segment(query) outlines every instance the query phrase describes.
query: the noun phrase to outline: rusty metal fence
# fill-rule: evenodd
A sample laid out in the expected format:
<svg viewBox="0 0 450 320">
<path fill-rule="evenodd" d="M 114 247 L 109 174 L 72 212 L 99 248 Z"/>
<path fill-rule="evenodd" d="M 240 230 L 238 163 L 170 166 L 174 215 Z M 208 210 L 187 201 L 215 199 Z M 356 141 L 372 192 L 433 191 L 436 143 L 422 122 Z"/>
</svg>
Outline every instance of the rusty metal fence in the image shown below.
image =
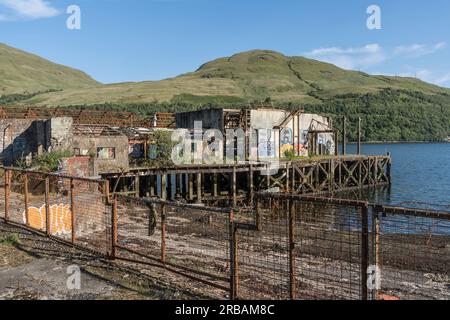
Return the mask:
<svg viewBox="0 0 450 320">
<path fill-rule="evenodd" d="M 255 195 L 256 209 L 253 219 L 254 224 L 236 222 L 238 251 L 237 282 L 237 297 L 255 299 L 399 299 L 450 299 L 450 213 L 370 204 L 364 201 L 280 194 L 259 193 Z"/>
<path fill-rule="evenodd" d="M 1 200 L 1 206 L 0 217 L 6 222 L 33 230 L 60 241 L 73 245 L 107 256 L 111 255 L 111 217 L 112 207 L 108 201 L 107 187 L 105 181 L 64 176 L 55 174 L 8 168 L 1 170 L 2 183 L 0 188 Z"/>
<path fill-rule="evenodd" d="M 388 206 L 374 206 L 372 213 L 373 220 L 371 233 L 373 250 L 371 263 L 379 269 L 381 277 L 378 290 L 374 292 L 374 298 L 381 299 L 446 299 L 450 299 L 450 213 L 435 211 L 403 208 Z"/>
<path fill-rule="evenodd" d="M 183 204 L 155 199 L 141 199 L 117 195 L 114 200 L 114 204 L 116 215 L 115 257 L 136 262 L 141 262 L 145 259 L 159 263 L 166 268 L 204 283 L 221 291 L 216 297 L 224 297 L 229 292 L 230 274 L 229 232 L 230 210 Z"/>
<path fill-rule="evenodd" d="M 256 195 L 255 223 L 252 228 L 247 224 L 237 224 L 238 257 L 238 297 L 256 299 L 367 299 L 367 267 L 369 254 L 368 213 L 368 206 L 366 202 L 313 197 L 267 194 L 261 193 Z"/>
<path fill-rule="evenodd" d="M 362 201 L 284 194 L 254 193 L 254 206 L 238 208 L 219 208 L 173 202 L 152 198 L 141 199 L 117 195 L 109 196 L 107 181 L 78 178 L 9 168 L 0 172 L 0 218 L 9 223 L 29 229 L 70 245 L 74 245 L 108 257 L 161 268 L 204 284 L 203 288 L 211 297 L 238 299 L 450 299 L 450 213 L 375 205 Z M 171 281 L 169 274 L 163 271 L 161 275 Z"/>
</svg>

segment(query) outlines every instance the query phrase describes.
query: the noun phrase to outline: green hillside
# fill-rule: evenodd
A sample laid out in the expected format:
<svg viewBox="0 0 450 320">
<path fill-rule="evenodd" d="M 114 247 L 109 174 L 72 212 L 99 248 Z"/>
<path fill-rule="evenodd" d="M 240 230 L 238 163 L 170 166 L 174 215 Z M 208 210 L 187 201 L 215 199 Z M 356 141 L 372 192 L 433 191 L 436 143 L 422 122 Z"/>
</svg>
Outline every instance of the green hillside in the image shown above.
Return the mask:
<svg viewBox="0 0 450 320">
<path fill-rule="evenodd" d="M 346 114 L 351 120 L 362 116 L 365 128 L 363 139 L 367 141 L 415 141 L 422 140 L 435 141 L 445 139 L 450 132 L 450 89 L 440 87 L 412 78 L 369 75 L 363 72 L 347 71 L 330 64 L 300 57 L 289 57 L 273 51 L 257 50 L 242 53 L 208 62 L 195 71 L 165 80 L 134 83 L 122 83 L 102 85 L 97 83 L 84 73 L 48 62 L 42 59 L 8 47 L 0 46 L 0 83 L 5 93 L 0 98 L 0 104 L 44 105 L 48 106 L 87 107 L 99 109 L 130 110 L 142 114 L 158 111 L 181 111 L 214 106 L 239 107 L 256 102 L 269 101 L 275 105 L 288 109 L 303 107 L 310 111 L 323 113 L 337 118 Z M 354 137 L 355 130 L 350 125 L 350 136 Z M 10 92 L 28 92 L 11 96 Z"/>
<path fill-rule="evenodd" d="M 435 94 L 450 93 L 450 89 L 444 89 L 413 78 L 407 78 L 380 76 L 371 76 L 362 72 L 348 71 L 339 68 L 333 65 L 301 57 L 288 57 L 276 52 L 264 50 L 255 50 L 234 55 L 230 57 L 222 58 L 204 64 L 196 71 L 165 80 L 134 83 L 119 83 L 100 86 L 66 90 L 61 92 L 41 94 L 24 102 L 28 103 L 53 106 L 62 105 L 116 103 L 176 102 L 182 101 L 194 103 L 221 102 L 246 102 L 256 100 L 264 100 L 269 97 L 274 101 L 281 102 L 306 103 L 321 103 L 323 99 L 344 94 L 377 92 L 386 88 L 412 90 L 431 95 Z"/>
<path fill-rule="evenodd" d="M 10 47 L 0 43 L 0 95 L 8 95 L 15 94 L 32 93 L 65 89 L 85 88 L 99 85 L 100 84 L 83 72 L 50 62 L 37 56 Z"/>
</svg>

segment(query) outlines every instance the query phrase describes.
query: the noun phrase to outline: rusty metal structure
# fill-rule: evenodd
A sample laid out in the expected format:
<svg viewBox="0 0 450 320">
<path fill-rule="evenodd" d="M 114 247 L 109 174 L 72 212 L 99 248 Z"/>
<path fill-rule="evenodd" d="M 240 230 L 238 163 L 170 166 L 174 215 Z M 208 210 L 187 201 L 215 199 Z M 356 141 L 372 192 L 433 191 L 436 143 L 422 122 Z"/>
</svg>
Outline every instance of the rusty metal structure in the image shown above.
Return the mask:
<svg viewBox="0 0 450 320">
<path fill-rule="evenodd" d="M 59 108 L 39 107 L 26 107 L 0 106 L 0 119 L 47 119 L 55 117 L 72 117 L 74 124 L 97 125 L 104 125 L 120 127 L 132 127 L 155 128 L 175 128 L 175 117 L 173 113 L 167 113 L 157 112 L 147 117 L 143 117 L 133 112 L 115 111 L 108 110 L 104 111 L 89 109 L 69 108 L 57 107 Z"/>
<path fill-rule="evenodd" d="M 291 194 L 255 192 L 249 205 L 223 208 L 167 200 L 167 189 L 162 188 L 161 198 L 140 198 L 109 194 L 108 181 L 69 177 L 60 175 L 6 168 L 2 169 L 0 189 L 0 219 L 72 246 L 114 259 L 161 268 L 187 277 L 204 285 L 204 289 L 211 297 L 237 299 L 449 299 L 450 241 L 450 212 L 445 212 L 379 205 L 361 201 Z M 378 281 L 370 282 L 374 273 Z"/>
</svg>

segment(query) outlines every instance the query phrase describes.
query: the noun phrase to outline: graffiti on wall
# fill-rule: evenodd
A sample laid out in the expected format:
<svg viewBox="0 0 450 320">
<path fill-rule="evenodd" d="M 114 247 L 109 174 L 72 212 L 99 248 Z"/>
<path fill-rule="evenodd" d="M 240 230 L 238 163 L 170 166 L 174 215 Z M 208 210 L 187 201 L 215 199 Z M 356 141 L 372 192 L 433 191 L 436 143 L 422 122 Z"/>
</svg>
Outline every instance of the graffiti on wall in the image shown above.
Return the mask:
<svg viewBox="0 0 450 320">
<path fill-rule="evenodd" d="M 291 128 L 285 128 L 281 131 L 280 138 L 280 146 L 281 156 L 285 155 L 285 153 L 294 149 L 293 133 Z"/>
<path fill-rule="evenodd" d="M 261 158 L 272 158 L 276 157 L 275 143 L 274 139 L 275 139 L 274 131 L 269 129 L 270 130 L 262 129 L 258 129 L 258 157 Z"/>
<path fill-rule="evenodd" d="M 72 226 L 72 214 L 70 209 L 70 205 L 66 204 L 56 204 L 49 207 L 50 229 L 50 233 L 56 236 L 67 235 L 71 234 Z M 46 226 L 46 209 L 44 203 L 40 208 L 34 207 L 29 207 L 27 212 L 23 211 L 23 222 L 27 224 L 27 219 L 29 226 L 35 229 L 41 230 L 45 230 Z"/>
<path fill-rule="evenodd" d="M 300 155 L 301 156 L 307 156 L 309 155 L 308 150 L 308 130 L 301 130 L 300 133 L 300 138 L 299 140 L 296 136 L 294 147 L 296 154 Z"/>
</svg>

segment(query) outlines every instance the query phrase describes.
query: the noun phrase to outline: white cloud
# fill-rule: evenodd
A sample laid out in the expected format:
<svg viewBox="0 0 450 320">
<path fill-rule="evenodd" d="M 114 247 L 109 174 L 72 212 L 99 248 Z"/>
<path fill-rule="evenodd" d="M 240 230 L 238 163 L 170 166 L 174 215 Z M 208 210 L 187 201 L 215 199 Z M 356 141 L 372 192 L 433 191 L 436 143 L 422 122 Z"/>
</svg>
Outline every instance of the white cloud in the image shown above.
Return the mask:
<svg viewBox="0 0 450 320">
<path fill-rule="evenodd" d="M 344 69 L 349 69 L 353 70 L 366 69 L 373 66 L 394 58 L 415 58 L 434 53 L 446 47 L 446 42 L 440 42 L 433 45 L 415 44 L 407 46 L 398 46 L 391 49 L 384 49 L 378 44 L 370 44 L 360 47 L 343 48 L 337 47 L 321 48 L 305 53 L 305 56 L 334 64 Z"/>
<path fill-rule="evenodd" d="M 435 79 L 434 83 L 438 85 L 445 85 L 449 86 L 450 84 L 450 73 L 448 73 L 446 74 L 441 76 Z"/>
<path fill-rule="evenodd" d="M 59 11 L 51 5 L 49 1 L 41 0 L 0 0 L 0 5 L 8 9 L 11 15 L 2 14 L 0 17 L 0 20 L 2 16 L 6 20 L 12 19 L 16 17 L 32 19 L 52 17 L 58 15 Z"/>
<path fill-rule="evenodd" d="M 336 47 L 315 49 L 305 54 L 306 56 L 334 64 L 345 69 L 355 69 L 366 68 L 370 66 L 378 64 L 386 60 L 386 56 L 381 47 L 377 44 L 369 44 L 362 47 L 344 48 Z"/>
<path fill-rule="evenodd" d="M 316 49 L 310 52 L 309 55 L 316 56 L 330 54 L 348 54 L 369 53 L 375 53 L 380 51 L 381 49 L 379 45 L 377 44 L 370 44 L 363 47 L 357 48 L 342 48 L 338 47 L 324 48 Z"/>
<path fill-rule="evenodd" d="M 394 55 L 399 56 L 414 57 L 418 57 L 430 54 L 432 54 L 442 49 L 446 46 L 446 42 L 440 42 L 434 45 L 415 44 L 408 46 L 399 46 L 395 47 L 394 51 Z"/>
<path fill-rule="evenodd" d="M 450 86 L 450 72 L 442 74 L 441 72 L 432 71 L 427 69 L 418 69 L 420 70 L 415 70 L 401 73 L 397 74 L 390 74 L 394 76 L 407 77 L 416 78 L 424 81 L 430 83 L 440 86 L 446 86 L 446 87 Z"/>
</svg>

